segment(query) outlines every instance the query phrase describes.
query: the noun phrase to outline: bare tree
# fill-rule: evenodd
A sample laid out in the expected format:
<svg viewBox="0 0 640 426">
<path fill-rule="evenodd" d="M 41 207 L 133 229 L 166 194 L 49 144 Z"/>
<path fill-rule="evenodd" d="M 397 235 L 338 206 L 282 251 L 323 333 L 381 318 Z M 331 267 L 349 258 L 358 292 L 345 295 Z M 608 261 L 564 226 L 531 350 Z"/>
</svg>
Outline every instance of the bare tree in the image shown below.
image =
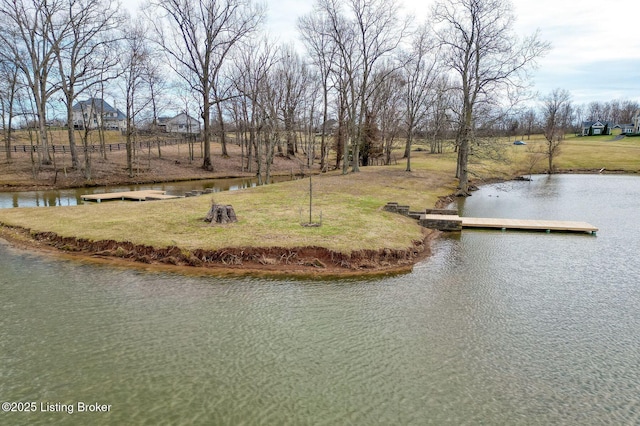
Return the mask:
<svg viewBox="0 0 640 426">
<path fill-rule="evenodd" d="M 145 68 L 144 79 L 148 87 L 149 99 L 151 107 L 151 131 L 156 139 L 158 158 L 162 158 L 161 144 L 160 141 L 158 120 L 161 113 L 170 104 L 164 95 L 169 87 L 168 79 L 164 76 L 162 63 L 155 53 L 157 53 L 152 51 L 150 60 Z"/>
<path fill-rule="evenodd" d="M 232 83 L 220 73 L 216 76 L 216 80 L 212 87 L 213 94 L 213 98 L 216 99 L 215 106 L 215 112 L 216 116 L 215 125 L 215 132 L 218 136 L 221 147 L 221 154 L 223 158 L 228 158 L 227 142 L 223 109 L 223 102 L 227 101 L 231 99 L 231 92 L 233 88 Z"/>
<path fill-rule="evenodd" d="M 636 101 L 629 100 L 625 100 L 621 102 L 619 124 L 629 124 L 633 122 L 633 118 L 636 116 L 637 112 L 640 108 L 640 104 Z"/>
<path fill-rule="evenodd" d="M 639 107 L 639 102 L 627 100 L 614 99 L 608 102 L 594 101 L 583 107 L 586 112 L 586 118 L 591 121 L 596 121 L 609 122 L 612 124 L 630 124 L 635 113 Z"/>
<path fill-rule="evenodd" d="M 621 101 L 618 99 L 612 99 L 608 104 L 608 120 L 613 124 L 619 124 L 624 122 L 621 119 Z"/>
<path fill-rule="evenodd" d="M 16 101 L 18 100 L 20 87 L 19 75 L 19 71 L 12 62 L 4 60 L 0 60 L 0 106 L 2 122 L 2 126 L 4 133 L 6 156 L 7 161 L 11 161 L 11 144 L 13 123 L 13 119 L 17 113 L 16 108 Z"/>
<path fill-rule="evenodd" d="M 409 22 L 399 17 L 399 4 L 391 0 L 349 0 L 345 1 L 333 0 L 318 0 L 316 11 L 326 18 L 326 27 L 339 56 L 334 62 L 340 99 L 345 102 L 348 121 L 347 129 L 351 143 L 351 155 L 353 160 L 352 171 L 359 172 L 360 147 L 364 139 L 364 126 L 367 119 L 369 97 L 373 92 L 371 85 L 373 76 L 377 67 L 396 50 L 408 32 Z M 346 146 L 343 154 L 347 159 L 350 151 Z M 343 164 L 343 173 L 347 172 L 347 160 Z"/>
<path fill-rule="evenodd" d="M 404 156 L 407 160 L 406 171 L 411 171 L 411 148 L 418 123 L 425 118 L 429 107 L 429 101 L 433 96 L 433 88 L 438 74 L 436 68 L 436 57 L 434 51 L 434 44 L 431 38 L 429 26 L 423 25 L 417 32 L 412 40 L 411 49 L 403 58 L 405 79 L 406 83 L 404 88 L 406 111 L 405 123 L 407 132 Z"/>
<path fill-rule="evenodd" d="M 270 103 L 275 101 L 264 94 L 269 86 L 269 79 L 276 62 L 276 54 L 275 50 L 268 41 L 263 39 L 258 42 L 254 41 L 248 43 L 242 51 L 238 53 L 235 63 L 234 79 L 236 88 L 243 101 L 240 107 L 248 128 L 247 163 L 248 170 L 253 171 L 253 161 L 257 167 L 256 172 L 259 186 L 267 182 L 262 176 L 269 158 L 270 144 L 274 139 L 265 138 L 266 132 L 274 126 L 275 112 L 264 103 Z"/>
<path fill-rule="evenodd" d="M 539 39 L 536 33 L 520 42 L 513 30 L 514 18 L 509 0 L 441 0 L 433 7 L 433 18 L 437 26 L 436 35 L 443 50 L 445 63 L 456 75 L 458 80 L 457 85 L 462 109 L 458 113 L 460 118 L 457 132 L 459 195 L 464 196 L 469 195 L 469 174 L 468 167 L 471 142 L 474 136 L 476 110 L 481 103 L 497 103 L 500 97 L 506 97 L 509 92 L 516 89 L 526 77 L 526 68 L 549 49 L 549 45 Z"/>
<path fill-rule="evenodd" d="M 317 129 L 322 128 L 323 123 L 318 121 L 322 116 L 319 117 L 317 113 L 318 106 L 321 102 L 322 83 L 318 74 L 310 72 L 308 80 L 308 85 L 301 103 L 301 113 L 299 119 L 302 126 L 302 138 L 303 142 L 302 147 L 304 153 L 306 157 L 308 167 L 312 167 L 317 156 L 316 149 L 317 149 L 316 136 Z M 323 155 L 322 147 L 321 143 L 321 155 Z"/>
<path fill-rule="evenodd" d="M 94 126 L 101 124 L 102 116 L 101 111 L 103 107 L 102 99 L 97 99 L 96 97 L 92 96 L 88 102 L 81 102 L 78 106 L 82 122 L 79 126 L 81 128 L 80 137 L 83 149 L 84 159 L 84 177 L 86 180 L 90 180 L 92 175 L 91 158 L 91 151 L 89 145 L 89 136 Z"/>
<path fill-rule="evenodd" d="M 237 68 L 232 67 L 229 72 L 229 78 L 232 80 L 233 86 L 231 90 L 231 99 L 225 103 L 226 113 L 231 118 L 233 128 L 235 135 L 235 143 L 239 145 L 241 150 L 241 171 L 252 171 L 251 166 L 251 161 L 245 162 L 245 158 L 250 157 L 252 152 L 249 142 L 249 122 L 247 102 L 236 85 L 240 85 L 241 78 L 239 77 L 241 74 L 236 75 Z"/>
<path fill-rule="evenodd" d="M 354 17 L 355 30 L 359 58 L 359 77 L 356 82 L 359 104 L 352 107 L 353 115 L 356 121 L 353 130 L 355 131 L 353 149 L 354 161 L 352 171 L 358 172 L 359 147 L 361 143 L 363 125 L 366 118 L 368 98 L 367 94 L 372 92 L 369 85 L 377 66 L 392 53 L 396 50 L 407 34 L 410 21 L 401 19 L 399 15 L 399 7 L 397 2 L 390 0 L 371 0 L 367 2 L 359 0 L 349 0 L 350 11 Z M 388 70 L 389 74 L 393 72 L 393 68 Z"/>
<path fill-rule="evenodd" d="M 328 36 L 330 49 L 335 50 L 336 54 L 332 58 L 331 65 L 331 72 L 334 86 L 337 92 L 338 112 L 338 118 L 337 131 L 334 135 L 338 155 L 336 159 L 336 167 L 338 167 L 342 158 L 342 173 L 347 175 L 350 155 L 355 163 L 359 160 L 349 151 L 349 144 L 353 143 L 352 139 L 355 132 L 355 112 L 357 104 L 357 94 L 356 83 L 358 72 L 357 38 L 352 24 L 344 15 L 341 3 L 337 0 L 317 0 L 314 12 L 323 18 L 323 23 L 315 37 L 321 37 Z"/>
<path fill-rule="evenodd" d="M 566 90 L 562 89 L 555 89 L 543 99 L 542 116 L 544 124 L 544 134 L 546 141 L 546 146 L 545 155 L 548 160 L 548 174 L 554 173 L 553 161 L 560 151 L 560 146 L 564 140 L 565 131 L 570 126 L 573 112 L 570 93 Z"/>
<path fill-rule="evenodd" d="M 320 129 L 320 168 L 322 172 L 326 172 L 328 167 L 328 159 L 329 145 L 327 136 L 328 130 L 327 125 L 329 118 L 328 114 L 329 108 L 329 95 L 331 88 L 331 83 L 330 78 L 334 61 L 338 53 L 336 47 L 330 34 L 330 27 L 326 16 L 317 14 L 313 12 L 298 19 L 298 28 L 308 52 L 312 58 L 313 63 L 318 70 L 322 86 L 322 121 Z"/>
<path fill-rule="evenodd" d="M 283 122 L 287 149 L 286 155 L 290 158 L 295 157 L 297 149 L 297 114 L 303 100 L 307 93 L 307 88 L 311 85 L 309 71 L 307 65 L 303 63 L 299 56 L 294 50 L 293 46 L 284 46 L 281 50 L 280 66 L 276 72 L 277 84 L 282 92 L 282 102 L 279 107 Z"/>
<path fill-rule="evenodd" d="M 213 171 L 211 157 L 211 105 L 224 101 L 216 97 L 214 85 L 233 47 L 256 30 L 264 18 L 264 8 L 253 4 L 250 0 L 152 0 L 151 5 L 156 15 L 153 19 L 158 42 L 170 59 L 170 63 L 175 72 L 201 97 L 203 106 L 202 118 L 204 122 L 204 150 L 203 169 Z"/>
<path fill-rule="evenodd" d="M 41 164 L 51 164 L 46 119 L 46 108 L 48 100 L 58 89 L 57 84 L 52 83 L 50 74 L 55 62 L 56 41 L 50 39 L 48 35 L 65 25 L 58 18 L 64 7 L 64 2 L 60 0 L 0 0 L 0 42 L 4 47 L 2 54 L 5 58 L 13 62 L 22 73 L 31 92 L 35 106 L 40 144 L 39 160 Z"/>
<path fill-rule="evenodd" d="M 537 164 L 545 158 L 547 157 L 546 148 L 545 146 L 537 145 L 527 145 L 526 152 L 524 160 L 526 169 L 530 179 Z"/>
<path fill-rule="evenodd" d="M 336 155 L 336 161 L 335 168 L 339 170 L 342 161 L 342 174 L 348 174 L 349 154 L 349 122 L 347 118 L 348 116 L 348 100 L 346 92 L 347 87 L 344 83 L 344 79 L 338 78 L 336 86 L 339 90 L 335 99 L 335 106 L 337 113 L 337 127 L 333 135 L 333 144 Z"/>
<path fill-rule="evenodd" d="M 268 74 L 266 79 L 264 79 L 258 93 L 258 108 L 260 120 L 259 131 L 257 137 L 259 147 L 262 146 L 262 150 L 258 149 L 257 154 L 264 153 L 264 178 L 260 174 L 259 179 L 261 184 L 269 184 L 271 176 L 271 168 L 275 154 L 275 147 L 282 142 L 283 127 L 280 124 L 282 120 L 278 113 L 282 110 L 285 103 L 285 97 L 280 82 L 281 74 L 277 70 Z"/>
<path fill-rule="evenodd" d="M 37 139 L 34 131 L 37 127 L 37 111 L 35 107 L 35 102 L 32 96 L 22 96 L 18 98 L 18 106 L 21 115 L 25 116 L 25 125 L 31 147 L 30 154 L 32 178 L 37 179 L 41 164 L 40 151 L 36 151 L 37 145 Z"/>
<path fill-rule="evenodd" d="M 151 101 L 151 96 L 147 96 L 148 86 L 144 78 L 148 76 L 150 49 L 146 37 L 146 30 L 140 21 L 127 30 L 123 50 L 120 54 L 122 71 L 121 85 L 126 98 L 126 125 L 125 132 L 126 136 L 127 166 L 129 177 L 134 177 L 133 164 L 137 116 Z"/>
<path fill-rule="evenodd" d="M 593 101 L 588 104 L 587 115 L 587 119 L 591 121 L 600 121 L 598 120 L 606 121 L 607 118 L 605 112 L 606 108 L 605 104 L 597 101 Z"/>
<path fill-rule="evenodd" d="M 432 154 L 439 154 L 443 153 L 443 141 L 449 136 L 451 129 L 451 122 L 450 113 L 452 106 L 452 94 L 449 81 L 447 75 L 440 75 L 437 79 L 434 86 L 435 95 L 432 101 L 428 117 L 428 123 L 427 128 L 429 136 L 430 150 Z"/>
<path fill-rule="evenodd" d="M 70 0 L 65 5 L 64 13 L 60 12 L 60 18 L 63 25 L 53 26 L 48 29 L 52 32 L 47 35 L 52 43 L 57 63 L 61 89 L 64 96 L 64 102 L 67 107 L 67 119 L 69 143 L 72 167 L 77 168 L 79 164 L 74 133 L 73 112 L 73 107 L 78 96 L 109 79 L 114 76 L 107 71 L 116 66 L 118 62 L 114 46 L 118 38 L 115 29 L 123 23 L 123 18 L 118 11 L 118 4 L 113 0 Z"/>
<path fill-rule="evenodd" d="M 521 115 L 520 119 L 522 124 L 523 134 L 526 133 L 528 141 L 529 140 L 533 132 L 538 118 L 535 109 L 531 108 L 527 108 Z"/>
<path fill-rule="evenodd" d="M 372 164 L 373 159 L 382 158 L 385 164 L 390 164 L 392 151 L 395 147 L 395 141 L 399 136 L 405 116 L 404 91 L 405 81 L 401 72 L 397 71 L 390 74 L 385 69 L 381 69 L 374 77 L 375 84 L 373 85 L 375 89 L 371 96 L 369 112 L 365 127 L 365 138 L 362 151 L 363 165 Z"/>
</svg>

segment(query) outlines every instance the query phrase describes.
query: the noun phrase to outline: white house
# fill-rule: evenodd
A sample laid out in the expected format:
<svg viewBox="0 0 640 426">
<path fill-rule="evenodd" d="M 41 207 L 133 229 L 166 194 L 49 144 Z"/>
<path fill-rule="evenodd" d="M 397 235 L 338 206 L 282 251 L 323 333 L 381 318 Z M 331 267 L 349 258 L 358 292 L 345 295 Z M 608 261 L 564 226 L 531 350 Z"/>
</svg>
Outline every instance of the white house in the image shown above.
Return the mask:
<svg viewBox="0 0 640 426">
<path fill-rule="evenodd" d="M 122 130 L 126 129 L 126 117 L 124 113 L 108 104 L 106 101 L 96 98 L 90 98 L 86 100 L 77 102 L 73 107 L 73 124 L 75 129 L 84 129 L 85 125 L 89 129 L 96 129 L 101 127 L 110 130 Z"/>
<path fill-rule="evenodd" d="M 637 133 L 636 134 L 640 133 L 640 110 L 638 110 L 635 115 L 633 119 L 633 133 Z"/>
<path fill-rule="evenodd" d="M 200 121 L 184 113 L 181 113 L 173 117 L 160 117 L 158 120 L 158 126 L 166 132 L 169 133 L 192 134 L 200 134 Z"/>
</svg>

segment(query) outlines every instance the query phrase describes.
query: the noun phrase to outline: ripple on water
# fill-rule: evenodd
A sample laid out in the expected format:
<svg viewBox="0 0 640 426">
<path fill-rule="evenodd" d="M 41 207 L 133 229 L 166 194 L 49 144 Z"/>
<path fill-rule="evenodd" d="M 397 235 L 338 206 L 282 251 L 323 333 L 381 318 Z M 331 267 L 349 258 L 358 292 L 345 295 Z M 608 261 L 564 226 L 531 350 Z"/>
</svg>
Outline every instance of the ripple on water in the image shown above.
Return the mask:
<svg viewBox="0 0 640 426">
<path fill-rule="evenodd" d="M 624 226 L 630 210 L 637 213 L 640 185 L 606 180 L 602 185 L 607 194 L 624 187 L 625 198 L 634 204 L 628 209 L 608 200 L 622 212 L 583 207 L 603 200 L 583 200 L 600 183 L 570 178 L 564 185 L 582 199 L 566 201 L 573 206 L 567 209 L 556 204 L 562 189 L 547 182 L 533 194 L 523 194 L 517 184 L 499 192 L 500 206 L 526 212 L 555 211 L 558 215 L 585 214 L 567 219 L 589 220 L 603 229 L 597 236 L 471 231 L 436 241 L 433 257 L 417 266 L 412 274 L 375 280 L 305 281 L 213 278 L 138 272 L 46 259 L 0 246 L 0 395 L 5 397 L 67 402 L 82 399 L 103 401 L 115 407 L 108 417 L 91 417 L 96 424 L 386 424 L 640 424 L 640 336 L 638 265 L 635 261 L 638 233 L 636 226 Z M 54 416 L 29 417 L 30 424 L 50 424 L 60 420 Z M 499 204 L 494 200 L 482 200 L 482 191 L 470 198 L 482 201 L 483 210 Z M 473 201 L 466 200 L 464 208 L 473 213 Z"/>
</svg>

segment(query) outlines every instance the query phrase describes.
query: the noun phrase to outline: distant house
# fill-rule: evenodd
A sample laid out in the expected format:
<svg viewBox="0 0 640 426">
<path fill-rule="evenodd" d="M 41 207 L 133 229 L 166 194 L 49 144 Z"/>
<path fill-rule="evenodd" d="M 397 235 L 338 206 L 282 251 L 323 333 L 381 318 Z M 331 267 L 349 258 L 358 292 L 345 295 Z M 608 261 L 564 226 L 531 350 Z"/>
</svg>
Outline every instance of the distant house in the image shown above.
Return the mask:
<svg viewBox="0 0 640 426">
<path fill-rule="evenodd" d="M 620 134 L 628 134 L 635 133 L 635 125 L 632 123 L 629 123 L 625 124 L 618 124 L 613 127 L 616 129 L 620 129 Z"/>
<path fill-rule="evenodd" d="M 586 121 L 582 123 L 582 136 L 586 136 L 607 135 L 611 134 L 611 127 L 608 122 L 604 123 L 600 121 Z"/>
<path fill-rule="evenodd" d="M 640 110 L 638 110 L 635 115 L 633 119 L 633 131 L 632 133 L 640 134 Z"/>
<path fill-rule="evenodd" d="M 126 117 L 123 112 L 113 107 L 104 100 L 96 98 L 90 98 L 86 100 L 77 102 L 73 107 L 73 126 L 77 129 L 85 129 L 85 125 L 89 129 L 94 129 L 101 128 L 109 130 L 122 130 L 126 129 Z"/>
<path fill-rule="evenodd" d="M 162 117 L 158 118 L 158 127 L 163 131 L 168 133 L 191 134 L 199 134 L 201 129 L 201 122 L 185 113 L 181 113 L 173 117 Z"/>
</svg>

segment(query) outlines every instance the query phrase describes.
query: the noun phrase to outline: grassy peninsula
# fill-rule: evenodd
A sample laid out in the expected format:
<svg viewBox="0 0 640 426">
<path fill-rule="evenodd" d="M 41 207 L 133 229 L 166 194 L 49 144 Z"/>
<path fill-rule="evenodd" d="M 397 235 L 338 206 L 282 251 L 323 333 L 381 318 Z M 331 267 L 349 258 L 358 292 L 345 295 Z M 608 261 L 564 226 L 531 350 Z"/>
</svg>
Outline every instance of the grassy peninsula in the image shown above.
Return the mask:
<svg viewBox="0 0 640 426">
<path fill-rule="evenodd" d="M 393 166 L 362 167 L 361 172 L 345 175 L 335 172 L 313 176 L 313 221 L 319 221 L 322 213 L 322 227 L 304 227 L 299 224 L 309 220 L 309 178 L 244 190 L 180 199 L 149 202 L 108 202 L 69 207 L 0 209 L 0 219 L 6 238 L 11 227 L 21 229 L 22 235 L 63 250 L 104 257 L 128 259 L 149 263 L 171 263 L 179 265 L 224 267 L 240 271 L 254 269 L 336 272 L 336 268 L 346 270 L 392 270 L 400 267 L 409 268 L 421 250 L 425 249 L 425 231 L 413 220 L 380 210 L 385 203 L 393 201 L 409 205 L 415 210 L 433 207 L 439 198 L 455 192 L 455 153 L 429 154 L 426 147 L 412 153 L 412 172 L 406 172 L 404 160 Z M 614 141 L 611 136 L 586 138 L 570 137 L 565 141 L 561 154 L 553 161 L 559 171 L 613 171 L 635 173 L 640 172 L 640 138 L 626 138 Z M 538 154 L 544 140 L 531 137 L 525 146 L 514 146 L 511 141 L 503 140 L 499 155 L 475 158 L 473 166 L 474 184 L 526 174 L 544 172 L 547 162 Z M 237 223 L 212 226 L 202 221 L 212 202 L 233 205 L 239 219 Z M 153 255 L 162 250 L 162 256 Z"/>
</svg>

